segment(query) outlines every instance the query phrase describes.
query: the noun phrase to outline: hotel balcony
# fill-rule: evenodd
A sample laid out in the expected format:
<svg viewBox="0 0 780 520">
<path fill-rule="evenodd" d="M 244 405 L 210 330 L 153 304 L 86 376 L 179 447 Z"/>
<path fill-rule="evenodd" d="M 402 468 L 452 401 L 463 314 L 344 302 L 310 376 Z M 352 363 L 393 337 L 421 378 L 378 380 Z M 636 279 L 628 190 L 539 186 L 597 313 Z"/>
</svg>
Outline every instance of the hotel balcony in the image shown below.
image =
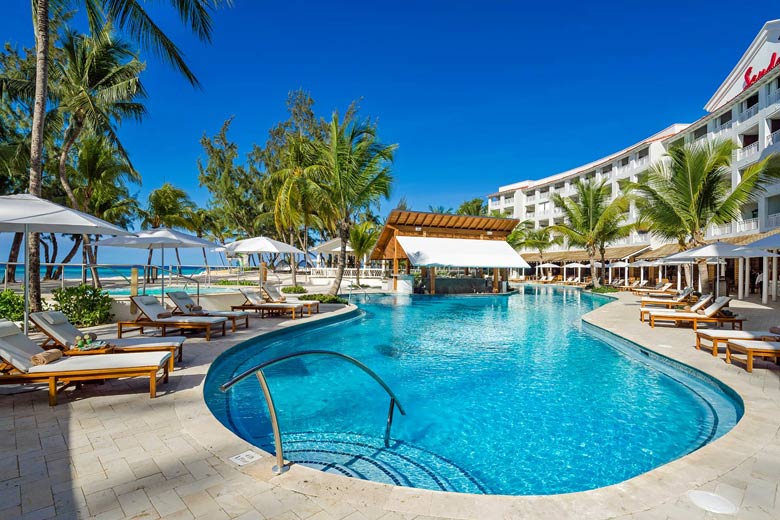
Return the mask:
<svg viewBox="0 0 780 520">
<path fill-rule="evenodd" d="M 526 204 L 530 203 L 534 203 L 536 201 L 536 197 L 534 196 L 526 196 L 525 200 Z"/>
<path fill-rule="evenodd" d="M 776 214 L 771 214 L 767 216 L 766 222 L 768 228 L 773 228 L 780 227 L 780 213 L 774 213 Z"/>
<path fill-rule="evenodd" d="M 706 232 L 706 238 L 715 238 L 723 236 L 741 234 L 758 230 L 759 228 L 759 218 L 752 218 L 739 221 L 734 221 L 730 223 L 719 225 L 712 225 Z"/>
<path fill-rule="evenodd" d="M 724 137 L 722 134 L 730 130 L 733 125 L 733 121 L 729 121 L 714 129 L 711 133 L 708 134 L 710 140 L 720 139 Z"/>
<path fill-rule="evenodd" d="M 746 122 L 757 114 L 759 110 L 759 104 L 756 104 L 739 114 L 738 119 L 739 122 L 742 123 Z"/>
<path fill-rule="evenodd" d="M 739 162 L 747 159 L 757 154 L 759 150 L 758 142 L 754 142 L 754 143 L 734 151 L 734 158 L 736 162 Z"/>
<path fill-rule="evenodd" d="M 770 95 L 768 99 L 768 104 L 771 105 L 780 102 L 780 87 L 770 94 Z"/>
<path fill-rule="evenodd" d="M 766 147 L 771 146 L 780 143 L 780 130 L 778 130 L 768 135 L 766 139 Z"/>
</svg>

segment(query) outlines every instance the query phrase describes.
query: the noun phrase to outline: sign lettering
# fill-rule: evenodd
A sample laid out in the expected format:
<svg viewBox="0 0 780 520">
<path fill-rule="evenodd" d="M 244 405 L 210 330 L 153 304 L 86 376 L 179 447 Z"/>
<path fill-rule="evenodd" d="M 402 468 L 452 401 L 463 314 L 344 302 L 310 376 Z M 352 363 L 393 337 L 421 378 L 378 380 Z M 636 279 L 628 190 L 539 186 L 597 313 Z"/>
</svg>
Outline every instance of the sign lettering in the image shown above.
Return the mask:
<svg viewBox="0 0 780 520">
<path fill-rule="evenodd" d="M 780 66 L 780 59 L 779 61 L 776 52 L 772 54 L 769 64 L 766 68 L 762 69 L 757 73 L 753 75 L 753 67 L 748 67 L 746 71 L 744 76 L 745 84 L 743 90 L 747 89 L 758 81 L 768 73 L 776 67 Z"/>
</svg>

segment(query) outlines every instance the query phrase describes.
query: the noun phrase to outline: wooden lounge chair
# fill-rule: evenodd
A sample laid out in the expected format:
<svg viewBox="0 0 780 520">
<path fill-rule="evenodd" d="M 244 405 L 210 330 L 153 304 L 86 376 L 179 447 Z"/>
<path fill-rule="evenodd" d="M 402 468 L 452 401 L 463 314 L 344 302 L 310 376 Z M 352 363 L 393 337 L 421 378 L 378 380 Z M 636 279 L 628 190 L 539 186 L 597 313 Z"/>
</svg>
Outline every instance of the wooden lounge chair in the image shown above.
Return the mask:
<svg viewBox="0 0 780 520">
<path fill-rule="evenodd" d="M 776 363 L 780 363 L 780 342 L 776 341 L 759 341 L 737 340 L 732 340 L 727 343 L 726 352 L 726 362 L 731 364 L 733 353 L 746 354 L 746 372 L 752 372 L 753 368 L 753 362 L 755 357 L 770 358 L 774 358 Z"/>
<path fill-rule="evenodd" d="M 677 309 L 644 308 L 640 308 L 640 321 L 644 322 L 651 314 L 655 312 L 659 313 L 678 312 L 697 312 L 710 303 L 713 297 L 709 294 L 705 295 L 702 295 L 696 303 L 692 304 L 689 310 Z"/>
<path fill-rule="evenodd" d="M 85 334 L 71 324 L 63 313 L 56 311 L 44 311 L 30 314 L 30 318 L 48 339 L 40 346 L 45 349 L 49 344 L 60 348 L 67 353 L 72 350 L 76 343 L 76 337 Z M 111 348 L 113 353 L 123 353 L 153 351 L 171 352 L 169 371 L 174 371 L 174 360 L 182 361 L 183 355 L 183 345 L 186 339 L 184 336 L 170 336 L 166 338 L 111 338 L 102 340 Z"/>
<path fill-rule="evenodd" d="M 204 310 L 184 291 L 170 291 L 166 293 L 172 302 L 176 305 L 176 309 L 172 312 L 176 315 L 195 316 L 214 316 L 223 317 L 231 321 L 232 327 L 232 331 L 235 332 L 237 327 L 237 320 L 243 320 L 245 323 L 245 328 L 248 328 L 249 322 L 249 313 L 244 311 L 218 311 Z"/>
<path fill-rule="evenodd" d="M 231 310 L 253 310 L 260 313 L 261 317 L 279 315 L 290 313 L 293 320 L 298 316 L 302 316 L 303 306 L 299 303 L 269 303 L 265 301 L 262 294 L 259 290 L 249 289 L 239 289 L 245 298 L 245 302 L 240 305 L 235 305 L 231 306 Z"/>
<path fill-rule="evenodd" d="M 318 313 L 320 312 L 319 305 L 320 305 L 319 301 L 305 301 L 294 297 L 288 298 L 282 295 L 276 286 L 266 285 L 261 287 L 261 292 L 265 301 L 269 303 L 286 303 L 301 304 L 308 312 L 309 316 L 311 316 L 313 311 Z"/>
<path fill-rule="evenodd" d="M 710 306 L 703 310 L 703 314 L 699 314 L 695 312 L 680 312 L 661 310 L 650 313 L 650 325 L 654 328 L 656 322 L 673 322 L 676 327 L 683 322 L 692 322 L 693 330 L 697 330 L 699 323 L 714 323 L 720 326 L 726 323 L 730 323 L 733 329 L 738 325 L 740 330 L 742 330 L 745 319 L 738 316 L 725 316 L 721 312 L 728 304 L 732 298 L 723 296 L 716 299 Z"/>
<path fill-rule="evenodd" d="M 709 341 L 711 350 L 712 356 L 717 357 L 720 345 L 734 340 L 757 341 L 780 341 L 780 334 L 774 333 L 768 330 L 762 331 L 751 331 L 720 329 L 709 329 L 696 331 L 696 349 L 700 350 L 702 347 L 709 348 L 702 344 L 702 340 Z"/>
<path fill-rule="evenodd" d="M 118 334 L 119 339 L 126 330 L 139 330 L 143 335 L 145 328 L 160 328 L 164 337 L 169 329 L 180 330 L 201 330 L 205 332 L 206 340 L 210 342 L 212 329 L 221 330 L 223 337 L 226 332 L 226 318 L 217 316 L 174 316 L 171 312 L 166 310 L 154 296 L 131 296 L 131 300 L 135 303 L 139 310 L 139 315 L 135 321 L 118 321 Z"/>
<path fill-rule="evenodd" d="M 671 288 L 673 284 L 671 283 L 663 283 L 660 288 L 656 289 L 636 289 L 632 292 L 635 294 L 652 297 L 667 297 L 677 292 L 677 291 Z"/>
<path fill-rule="evenodd" d="M 627 283 L 623 285 L 620 286 L 619 289 L 622 290 L 630 291 L 639 286 L 640 282 L 639 280 L 635 280 L 629 284 Z"/>
<path fill-rule="evenodd" d="M 644 297 L 643 296 L 640 302 L 642 307 L 651 306 L 662 306 L 668 308 L 683 306 L 687 305 L 689 299 L 692 295 L 693 291 L 692 287 L 687 287 L 675 296 L 668 298 Z"/>
<path fill-rule="evenodd" d="M 16 325 L 6 320 L 0 320 L 0 379 L 0 384 L 48 383 L 49 406 L 57 405 L 57 393 L 74 383 L 78 385 L 83 381 L 135 377 L 149 377 L 149 391 L 151 399 L 156 397 L 157 381 L 168 382 L 170 352 L 145 352 L 80 356 L 65 356 L 45 365 L 34 365 L 31 358 L 42 351 L 40 347 L 22 333 Z"/>
<path fill-rule="evenodd" d="M 655 286 L 651 287 L 647 287 L 635 288 L 631 292 L 638 295 L 647 295 L 647 293 L 660 291 L 665 284 L 660 282 L 655 285 Z M 667 286 L 671 287 L 671 283 Z"/>
</svg>

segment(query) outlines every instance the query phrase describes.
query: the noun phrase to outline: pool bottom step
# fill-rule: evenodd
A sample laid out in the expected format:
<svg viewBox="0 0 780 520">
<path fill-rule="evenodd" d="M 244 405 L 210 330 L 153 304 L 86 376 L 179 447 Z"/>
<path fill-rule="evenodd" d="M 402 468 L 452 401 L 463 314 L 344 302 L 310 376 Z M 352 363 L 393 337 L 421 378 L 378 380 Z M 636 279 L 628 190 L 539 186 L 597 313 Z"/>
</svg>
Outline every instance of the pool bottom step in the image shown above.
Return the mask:
<svg viewBox="0 0 780 520">
<path fill-rule="evenodd" d="M 353 433 L 285 432 L 284 437 L 284 453 L 287 460 L 329 473 L 402 486 L 465 493 L 485 494 L 490 492 L 477 478 L 447 459 L 429 451 L 398 440 L 391 440 L 389 449 L 385 447 L 382 439 Z"/>
</svg>

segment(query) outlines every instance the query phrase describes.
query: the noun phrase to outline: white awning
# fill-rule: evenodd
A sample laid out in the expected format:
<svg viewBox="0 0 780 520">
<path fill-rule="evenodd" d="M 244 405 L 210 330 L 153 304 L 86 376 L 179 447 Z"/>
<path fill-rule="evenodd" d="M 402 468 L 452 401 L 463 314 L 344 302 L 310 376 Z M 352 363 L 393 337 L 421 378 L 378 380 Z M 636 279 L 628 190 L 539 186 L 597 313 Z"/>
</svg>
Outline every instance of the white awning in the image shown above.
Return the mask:
<svg viewBox="0 0 780 520">
<path fill-rule="evenodd" d="M 413 265 L 418 266 L 488 267 L 507 268 L 530 268 L 529 264 L 504 240 L 486 240 L 397 236 L 398 242 Z"/>
</svg>

